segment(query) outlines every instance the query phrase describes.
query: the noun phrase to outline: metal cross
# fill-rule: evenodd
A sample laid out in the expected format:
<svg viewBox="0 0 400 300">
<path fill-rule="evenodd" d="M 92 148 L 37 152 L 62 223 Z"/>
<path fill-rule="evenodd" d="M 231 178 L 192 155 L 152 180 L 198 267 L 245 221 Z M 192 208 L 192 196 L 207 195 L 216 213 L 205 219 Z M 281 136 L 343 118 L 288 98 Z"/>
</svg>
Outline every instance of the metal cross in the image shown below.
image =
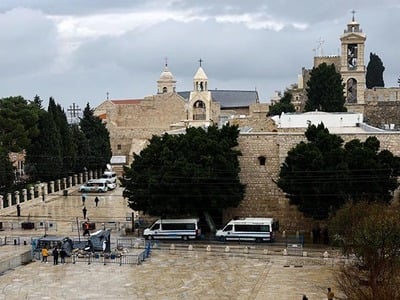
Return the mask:
<svg viewBox="0 0 400 300">
<path fill-rule="evenodd" d="M 66 110 L 71 113 L 70 114 L 71 118 L 74 117 L 80 116 L 79 115 L 79 113 L 81 110 L 78 105 L 77 106 L 74 102 L 72 106 L 71 104 L 70 107 Z"/>
</svg>

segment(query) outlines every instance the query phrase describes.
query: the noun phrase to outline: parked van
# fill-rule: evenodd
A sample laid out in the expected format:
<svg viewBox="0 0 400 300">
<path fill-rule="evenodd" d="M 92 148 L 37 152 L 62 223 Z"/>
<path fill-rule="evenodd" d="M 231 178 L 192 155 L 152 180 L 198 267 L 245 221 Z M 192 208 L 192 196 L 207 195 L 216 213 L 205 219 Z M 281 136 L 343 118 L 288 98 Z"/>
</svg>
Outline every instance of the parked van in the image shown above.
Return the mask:
<svg viewBox="0 0 400 300">
<path fill-rule="evenodd" d="M 228 222 L 223 229 L 217 230 L 216 235 L 217 238 L 223 241 L 227 240 L 254 241 L 258 242 L 267 241 L 273 241 L 275 236 L 274 231 L 278 230 L 279 225 L 278 221 L 271 218 L 255 218 L 246 218 L 234 219 Z"/>
<path fill-rule="evenodd" d="M 180 239 L 184 240 L 193 239 L 199 238 L 201 234 L 201 230 L 198 224 L 200 220 L 192 218 L 194 219 L 160 219 L 156 221 L 148 228 L 144 229 L 143 236 L 147 239 Z"/>
<path fill-rule="evenodd" d="M 114 190 L 116 187 L 117 186 L 116 183 L 111 181 L 111 180 L 103 178 L 98 178 L 100 179 L 92 179 L 88 181 L 91 183 L 97 183 L 95 182 L 101 183 L 105 183 L 107 186 L 107 190 Z"/>
<path fill-rule="evenodd" d="M 106 171 L 102 174 L 101 178 L 106 179 L 107 179 L 113 183 L 116 183 L 117 177 L 116 172 L 112 171 Z"/>
<path fill-rule="evenodd" d="M 80 192 L 102 192 L 100 193 L 106 192 L 108 191 L 108 187 L 105 181 L 93 180 L 91 180 L 86 183 L 80 186 L 79 189 Z"/>
</svg>

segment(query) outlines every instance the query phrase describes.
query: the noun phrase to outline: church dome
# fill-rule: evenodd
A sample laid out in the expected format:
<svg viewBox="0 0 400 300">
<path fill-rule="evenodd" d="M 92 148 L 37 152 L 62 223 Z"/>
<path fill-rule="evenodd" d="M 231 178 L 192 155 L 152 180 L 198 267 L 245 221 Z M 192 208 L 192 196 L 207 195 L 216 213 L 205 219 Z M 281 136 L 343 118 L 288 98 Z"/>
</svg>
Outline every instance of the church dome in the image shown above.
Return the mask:
<svg viewBox="0 0 400 300">
<path fill-rule="evenodd" d="M 162 73 L 161 73 L 159 81 L 174 81 L 174 77 L 172 73 L 168 70 L 167 65 Z"/>
</svg>

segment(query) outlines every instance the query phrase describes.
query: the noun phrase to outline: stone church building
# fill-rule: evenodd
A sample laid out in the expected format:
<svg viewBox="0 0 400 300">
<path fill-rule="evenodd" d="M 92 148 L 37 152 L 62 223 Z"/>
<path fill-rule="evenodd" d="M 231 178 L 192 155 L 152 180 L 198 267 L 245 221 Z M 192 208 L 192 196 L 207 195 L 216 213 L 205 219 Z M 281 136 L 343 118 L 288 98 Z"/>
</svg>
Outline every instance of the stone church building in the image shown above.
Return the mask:
<svg viewBox="0 0 400 300">
<path fill-rule="evenodd" d="M 395 112 L 391 116 L 387 110 L 400 111 L 397 107 L 400 95 L 397 89 L 378 89 L 371 91 L 365 89 L 365 80 L 364 45 L 366 38 L 353 18 L 341 38 L 342 46 L 342 57 L 315 57 L 314 62 L 315 66 L 324 61 L 332 61 L 340 71 L 346 84 L 345 91 L 349 113 L 333 114 L 318 112 L 288 114 L 267 118 L 268 104 L 259 102 L 257 91 L 227 90 L 210 90 L 210 82 L 201 64 L 193 77 L 192 91 L 176 92 L 176 81 L 166 65 L 157 82 L 157 94 L 140 99 L 107 99 L 95 109 L 95 114 L 103 119 L 109 131 L 113 155 L 112 162 L 115 170 L 121 172 L 123 165 L 130 165 L 134 153 L 138 154 L 147 144 L 152 135 L 160 135 L 166 132 L 175 133 L 184 133 L 186 128 L 192 126 L 200 126 L 204 127 L 214 124 L 222 125 L 227 122 L 239 125 L 240 131 L 239 139 L 241 180 L 246 186 L 245 196 L 239 207 L 226 210 L 223 216 L 224 222 L 235 216 L 253 216 L 274 217 L 280 219 L 281 230 L 310 230 L 313 220 L 306 219 L 296 208 L 290 205 L 283 192 L 276 185 L 281 165 L 290 149 L 300 142 L 305 140 L 304 132 L 309 124 L 315 124 L 325 121 L 330 132 L 340 135 L 346 142 L 356 138 L 363 141 L 370 136 L 375 136 L 380 140 L 382 149 L 387 149 L 396 155 L 400 155 L 400 131 L 375 128 L 364 122 L 366 114 L 370 122 L 378 115 L 385 114 L 384 122 L 395 122 Z M 295 103 L 300 112 L 305 99 L 304 95 L 307 72 L 304 72 L 298 85 L 292 89 Z M 399 121 L 397 117 L 396 129 Z"/>
</svg>

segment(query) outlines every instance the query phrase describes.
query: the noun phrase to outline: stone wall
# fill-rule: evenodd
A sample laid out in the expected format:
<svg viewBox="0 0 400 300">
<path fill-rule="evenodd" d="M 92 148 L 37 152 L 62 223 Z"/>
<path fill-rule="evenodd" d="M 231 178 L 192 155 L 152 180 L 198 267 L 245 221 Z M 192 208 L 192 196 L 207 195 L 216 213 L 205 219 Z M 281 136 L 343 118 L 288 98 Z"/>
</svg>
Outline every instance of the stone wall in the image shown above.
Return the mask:
<svg viewBox="0 0 400 300">
<path fill-rule="evenodd" d="M 289 202 L 282 191 L 277 187 L 276 182 L 279 176 L 280 166 L 287 156 L 287 152 L 300 142 L 305 140 L 304 132 L 278 132 L 260 133 L 245 133 L 240 135 L 239 140 L 239 148 L 242 153 L 240 160 L 241 173 L 240 174 L 241 181 L 246 185 L 246 193 L 241 205 L 237 208 L 226 210 L 223 217 L 225 222 L 236 216 L 257 216 L 272 217 L 279 218 L 282 230 L 310 230 L 313 220 L 305 218 L 294 206 L 289 205 Z M 380 140 L 381 144 L 381 149 L 387 149 L 395 155 L 400 156 L 400 136 L 398 132 L 383 132 L 372 134 Z M 366 133 L 364 134 L 344 134 L 340 136 L 344 139 L 345 143 L 354 139 L 359 139 L 364 142 L 371 134 Z M 265 157 L 266 161 L 265 165 L 260 165 L 259 157 Z"/>
<path fill-rule="evenodd" d="M 370 125 L 380 128 L 390 128 L 390 124 L 394 124 L 392 129 L 400 129 L 400 101 L 375 101 L 373 102 L 369 102 L 365 109 L 365 113 L 364 117 Z"/>
</svg>

